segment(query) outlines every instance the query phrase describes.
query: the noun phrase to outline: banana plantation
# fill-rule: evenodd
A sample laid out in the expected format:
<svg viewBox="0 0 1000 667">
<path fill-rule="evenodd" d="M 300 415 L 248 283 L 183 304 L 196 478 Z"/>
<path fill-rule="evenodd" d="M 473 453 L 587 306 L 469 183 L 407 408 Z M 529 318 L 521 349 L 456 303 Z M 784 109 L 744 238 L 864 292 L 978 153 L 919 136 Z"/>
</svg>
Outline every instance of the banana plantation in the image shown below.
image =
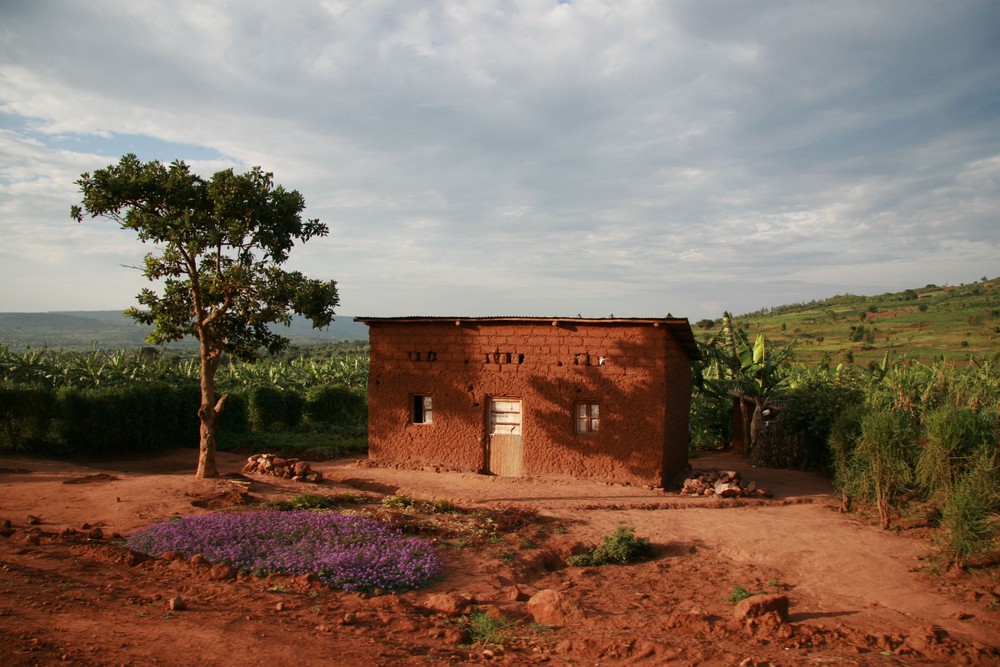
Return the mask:
<svg viewBox="0 0 1000 667">
<path fill-rule="evenodd" d="M 807 366 L 790 363 L 791 348 L 770 349 L 761 333 L 752 343 L 726 313 L 719 334 L 702 347 L 703 364 L 697 376 L 692 405 L 692 448 L 716 448 L 722 443 L 740 448 L 756 465 L 811 470 L 830 475 L 841 497 L 841 511 L 863 508 L 885 529 L 919 521 L 942 530 L 941 552 L 945 565 L 965 567 L 994 554 L 1000 529 L 1000 370 L 995 359 L 970 358 L 961 364 L 940 362 L 928 364 L 888 356 L 868 366 Z"/>
<path fill-rule="evenodd" d="M 191 356 L 168 356 L 151 349 L 138 352 L 93 350 L 84 354 L 43 349 L 15 352 L 0 346 L 0 449 L 58 455 L 80 454 L 116 455 L 198 443 L 199 360 Z M 220 367 L 215 386 L 228 395 L 225 413 L 220 417 L 219 436 L 223 446 L 313 453 L 323 457 L 366 449 L 368 351 L 365 344 L 351 343 L 313 347 L 297 353 L 245 362 L 226 360 Z"/>
</svg>

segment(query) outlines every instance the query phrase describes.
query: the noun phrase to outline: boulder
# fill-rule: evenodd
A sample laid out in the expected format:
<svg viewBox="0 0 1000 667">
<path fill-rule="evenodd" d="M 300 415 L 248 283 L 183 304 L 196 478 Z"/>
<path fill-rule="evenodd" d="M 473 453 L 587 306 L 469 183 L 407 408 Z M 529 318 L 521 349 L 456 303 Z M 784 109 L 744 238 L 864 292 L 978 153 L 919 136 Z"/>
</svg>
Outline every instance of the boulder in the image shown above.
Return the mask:
<svg viewBox="0 0 1000 667">
<path fill-rule="evenodd" d="M 789 604 L 787 596 L 782 594 L 762 594 L 747 598 L 738 603 L 734 610 L 734 619 L 741 620 L 757 618 L 774 611 L 783 623 L 788 622 Z"/>
<path fill-rule="evenodd" d="M 527 603 L 527 610 L 537 623 L 555 627 L 562 627 L 585 618 L 585 614 L 582 608 L 559 591 L 552 589 L 545 589 L 532 596 Z"/>
</svg>

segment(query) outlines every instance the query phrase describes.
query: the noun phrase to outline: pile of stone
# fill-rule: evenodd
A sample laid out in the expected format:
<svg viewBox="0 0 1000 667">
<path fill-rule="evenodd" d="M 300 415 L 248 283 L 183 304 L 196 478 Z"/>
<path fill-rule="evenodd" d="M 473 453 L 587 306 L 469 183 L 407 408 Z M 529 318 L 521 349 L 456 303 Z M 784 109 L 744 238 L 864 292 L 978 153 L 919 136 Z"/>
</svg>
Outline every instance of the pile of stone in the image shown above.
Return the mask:
<svg viewBox="0 0 1000 667">
<path fill-rule="evenodd" d="M 679 494 L 693 496 L 713 496 L 738 498 L 769 498 L 773 496 L 771 492 L 759 486 L 754 482 L 745 482 L 737 471 L 711 470 L 693 470 L 691 476 L 685 479 Z"/>
<path fill-rule="evenodd" d="M 250 456 L 242 471 L 243 474 L 252 474 L 269 475 L 300 482 L 308 482 L 317 483 L 322 482 L 323 476 L 321 472 L 312 470 L 309 463 L 295 458 L 282 458 L 273 454 L 265 453 Z"/>
</svg>

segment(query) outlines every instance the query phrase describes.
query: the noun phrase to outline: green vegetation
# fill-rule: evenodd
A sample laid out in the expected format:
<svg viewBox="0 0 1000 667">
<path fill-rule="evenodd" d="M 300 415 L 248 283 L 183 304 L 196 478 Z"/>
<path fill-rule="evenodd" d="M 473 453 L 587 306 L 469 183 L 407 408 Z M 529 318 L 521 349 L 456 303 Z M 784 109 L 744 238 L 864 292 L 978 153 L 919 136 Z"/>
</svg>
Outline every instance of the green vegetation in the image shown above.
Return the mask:
<svg viewBox="0 0 1000 667">
<path fill-rule="evenodd" d="M 568 557 L 567 561 L 570 565 L 579 566 L 599 566 L 613 564 L 623 565 L 635 563 L 647 560 L 652 557 L 653 550 L 649 539 L 644 537 L 635 537 L 635 528 L 622 524 L 612 534 L 604 537 L 601 545 L 594 547 L 586 553 Z"/>
<path fill-rule="evenodd" d="M 508 619 L 501 614 L 494 616 L 480 609 L 475 609 L 469 614 L 461 617 L 458 621 L 458 627 L 468 633 L 470 643 L 482 646 L 486 648 L 502 648 L 514 638 L 516 630 L 519 624 L 517 620 Z"/>
<path fill-rule="evenodd" d="M 830 473 L 841 496 L 841 511 L 872 509 L 881 527 L 899 526 L 898 518 L 917 509 L 941 527 L 940 555 L 952 565 L 965 566 L 987 557 L 996 545 L 1000 515 L 1000 468 L 997 448 L 1000 437 L 1000 348 L 996 322 L 1000 317 L 1000 280 L 985 281 L 960 288 L 928 288 L 872 298 L 848 297 L 751 313 L 743 323 L 757 335 L 752 354 L 764 371 L 764 338 L 790 346 L 788 358 L 768 369 L 765 400 L 749 364 L 750 336 L 724 315 L 719 332 L 705 334 L 702 350 L 705 362 L 698 370 L 692 408 L 692 446 L 712 448 L 731 441 L 732 392 L 741 393 L 756 410 L 747 430 L 752 434 L 744 448 L 756 465 L 815 470 Z M 906 318 L 921 319 L 912 335 L 885 334 L 889 326 L 907 322 Z M 838 364 L 829 348 L 831 341 L 839 346 Z"/>
<path fill-rule="evenodd" d="M 726 601 L 734 605 L 757 594 L 754 593 L 746 589 L 740 585 L 736 585 L 726 597 Z"/>
<path fill-rule="evenodd" d="M 192 358 L 153 354 L 95 350 L 85 353 L 33 350 L 18 353 L 0 345 L 0 449 L 59 455 L 124 455 L 166 447 L 193 444 L 197 434 L 198 362 Z M 227 359 L 220 367 L 216 384 L 229 395 L 225 410 L 219 415 L 218 436 L 221 448 L 304 454 L 325 458 L 366 451 L 368 346 L 351 343 L 316 347 L 286 355 L 245 362 Z"/>
<path fill-rule="evenodd" d="M 781 347 L 793 342 L 797 361 L 806 364 L 877 363 L 887 354 L 928 363 L 940 360 L 963 362 L 971 357 L 990 358 L 1000 353 L 1000 278 L 984 279 L 976 283 L 939 287 L 934 285 L 874 296 L 841 295 L 826 299 L 757 310 L 736 317 L 748 335 L 765 334 L 773 346 Z M 698 338 L 706 343 L 719 333 L 722 323 L 719 319 L 713 327 L 696 329 Z"/>
</svg>

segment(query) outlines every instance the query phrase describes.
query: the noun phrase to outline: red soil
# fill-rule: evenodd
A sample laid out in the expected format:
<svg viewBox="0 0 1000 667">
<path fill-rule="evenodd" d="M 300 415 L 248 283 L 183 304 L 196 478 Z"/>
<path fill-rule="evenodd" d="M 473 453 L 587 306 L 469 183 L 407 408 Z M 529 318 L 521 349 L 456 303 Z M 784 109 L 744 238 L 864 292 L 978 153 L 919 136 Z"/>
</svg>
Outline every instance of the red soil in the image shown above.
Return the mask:
<svg viewBox="0 0 1000 667">
<path fill-rule="evenodd" d="M 448 500 L 467 508 L 507 505 L 536 508 L 546 520 L 490 541 L 441 540 L 446 575 L 427 589 L 397 594 L 365 595 L 331 591 L 316 582 L 285 577 L 218 579 L 209 565 L 140 557 L 118 546 L 113 536 L 174 515 L 207 512 L 241 500 L 240 479 L 195 480 L 196 452 L 178 450 L 159 457 L 116 462 L 77 464 L 31 459 L 0 459 L 0 518 L 11 521 L 0 544 L 0 664 L 333 665 L 541 664 L 768 665 L 1000 664 L 1000 586 L 995 569 L 935 578 L 924 570 L 932 549 L 925 528 L 883 532 L 860 514 L 838 514 L 828 483 L 811 474 L 754 468 L 726 455 L 693 460 L 695 467 L 733 469 L 775 493 L 773 500 L 742 501 L 683 497 L 663 491 L 569 479 L 498 478 L 471 474 L 368 468 L 352 460 L 314 464 L 328 479 L 320 486 L 254 476 L 249 488 L 251 502 L 307 493 L 401 493 L 417 499 Z M 612 533 L 622 521 L 653 542 L 656 558 L 634 566 L 565 567 L 565 556 Z M 727 597 L 736 585 L 754 592 L 783 593 L 791 605 L 787 624 L 772 616 L 737 621 Z M 544 589 L 556 589 L 582 616 L 563 627 L 532 625 L 525 598 Z M 519 621 L 503 642 L 470 644 L 460 614 L 474 608 Z M 229 453 L 218 456 L 221 471 L 237 473 L 246 459 Z M 179 598 L 185 608 L 170 609 L 170 600 Z"/>
</svg>

